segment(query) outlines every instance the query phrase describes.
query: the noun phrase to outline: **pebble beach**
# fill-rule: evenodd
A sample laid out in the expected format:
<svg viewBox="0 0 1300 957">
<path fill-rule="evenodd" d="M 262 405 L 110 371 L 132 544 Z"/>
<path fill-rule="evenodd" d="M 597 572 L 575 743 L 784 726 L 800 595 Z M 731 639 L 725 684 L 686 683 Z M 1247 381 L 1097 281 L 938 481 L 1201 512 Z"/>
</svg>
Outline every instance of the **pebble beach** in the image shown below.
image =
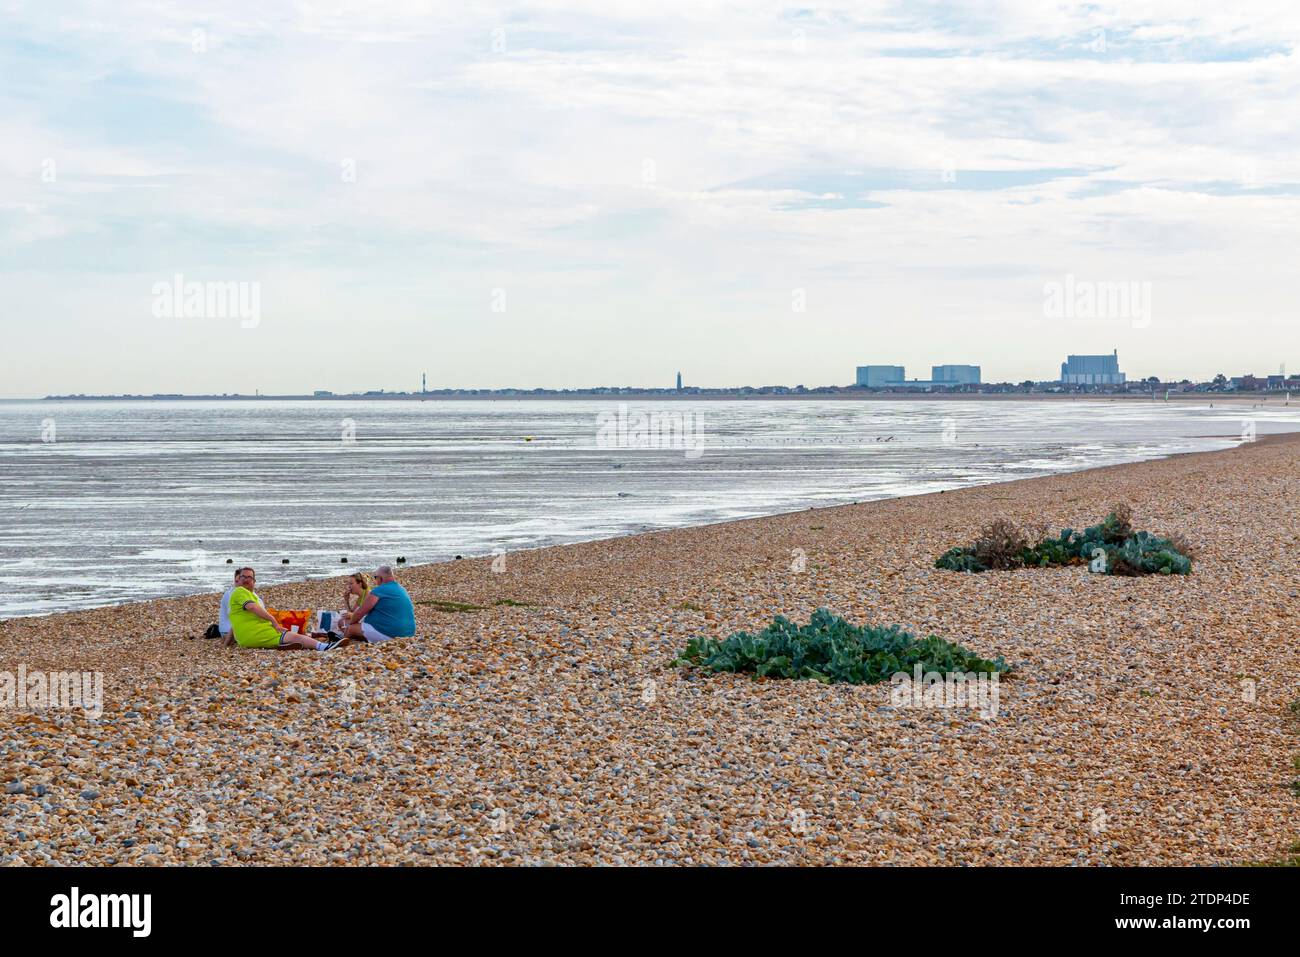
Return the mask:
<svg viewBox="0 0 1300 957">
<path fill-rule="evenodd" d="M 0 863 L 12 865 L 412 865 L 1227 865 L 1277 861 L 1300 839 L 1300 649 L 1300 509 L 1296 499 L 1300 436 L 1287 434 L 1229 449 L 1008 483 L 506 554 L 406 569 L 398 574 L 416 602 L 419 637 L 322 653 L 233 650 L 199 636 L 216 615 L 216 593 L 0 622 L 0 672 L 103 672 L 103 715 L 0 707 Z M 802 622 L 819 606 L 862 624 L 896 624 L 1010 663 L 996 711 L 891 706 L 889 684 L 857 686 L 708 673 L 670 665 L 690 637 L 760 629 L 777 613 Z M 1191 576 L 1109 577 L 1075 567 L 964 574 L 934 569 L 934 558 L 996 517 L 1057 528 L 1094 525 L 1118 502 L 1131 504 L 1136 528 L 1184 535 L 1195 551 Z M 336 607 L 343 579 L 269 584 L 292 573 L 254 559 L 266 604 L 278 607 Z"/>
</svg>

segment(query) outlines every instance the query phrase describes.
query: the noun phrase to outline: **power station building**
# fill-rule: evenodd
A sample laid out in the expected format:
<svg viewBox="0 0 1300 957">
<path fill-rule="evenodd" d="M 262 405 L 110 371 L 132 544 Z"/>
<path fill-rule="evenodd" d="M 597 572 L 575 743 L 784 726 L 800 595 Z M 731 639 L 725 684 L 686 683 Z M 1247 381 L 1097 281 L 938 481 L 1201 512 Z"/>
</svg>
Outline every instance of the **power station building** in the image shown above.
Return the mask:
<svg viewBox="0 0 1300 957">
<path fill-rule="evenodd" d="M 924 389 L 950 387 L 981 383 L 981 367 L 973 365 L 942 365 L 932 366 L 932 380 L 906 379 L 905 367 L 890 365 L 869 365 L 856 367 L 856 385 L 871 388 L 894 389 Z"/>
<path fill-rule="evenodd" d="M 873 388 L 883 388 L 901 385 L 905 377 L 904 366 L 882 365 L 857 366 L 856 373 L 856 385 Z"/>
<path fill-rule="evenodd" d="M 935 384 L 946 385 L 981 384 L 981 366 L 973 365 L 948 364 L 932 366 L 932 379 Z"/>
<path fill-rule="evenodd" d="M 1062 365 L 1060 380 L 1063 384 L 1074 385 L 1120 385 L 1125 383 L 1126 375 L 1119 370 L 1117 354 L 1116 350 L 1112 355 L 1070 355 Z"/>
</svg>

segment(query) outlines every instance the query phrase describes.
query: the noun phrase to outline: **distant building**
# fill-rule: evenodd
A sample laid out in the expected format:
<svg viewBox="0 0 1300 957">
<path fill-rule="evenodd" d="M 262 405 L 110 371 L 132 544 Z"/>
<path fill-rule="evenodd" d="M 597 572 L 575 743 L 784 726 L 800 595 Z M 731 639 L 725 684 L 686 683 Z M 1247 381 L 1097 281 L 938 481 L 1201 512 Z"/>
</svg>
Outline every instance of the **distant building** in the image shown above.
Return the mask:
<svg viewBox="0 0 1300 957">
<path fill-rule="evenodd" d="M 981 384 L 981 366 L 973 365 L 946 364 L 932 366 L 932 381 L 937 385 L 958 385 Z"/>
<path fill-rule="evenodd" d="M 1117 349 L 1112 355 L 1070 355 L 1061 367 L 1061 383 L 1071 385 L 1120 385 L 1125 383 L 1127 376 L 1118 369 Z"/>
<path fill-rule="evenodd" d="M 676 389 L 679 393 L 682 389 L 682 375 L 680 371 L 678 371 L 676 377 Z"/>
<path fill-rule="evenodd" d="M 333 396 L 334 393 L 332 391 L 324 390 L 315 390 L 313 394 L 317 397 L 328 397 Z"/>
<path fill-rule="evenodd" d="M 905 378 L 905 371 L 904 366 L 880 365 L 857 366 L 856 373 L 856 385 L 872 388 L 885 388 L 901 385 Z"/>
</svg>

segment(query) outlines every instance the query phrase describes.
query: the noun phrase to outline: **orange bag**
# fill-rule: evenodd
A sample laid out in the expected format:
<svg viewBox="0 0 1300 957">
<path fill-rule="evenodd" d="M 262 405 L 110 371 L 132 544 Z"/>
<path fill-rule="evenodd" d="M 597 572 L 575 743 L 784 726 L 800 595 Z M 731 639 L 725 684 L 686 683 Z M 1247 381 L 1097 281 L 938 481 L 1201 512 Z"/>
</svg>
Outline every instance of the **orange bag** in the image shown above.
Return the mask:
<svg viewBox="0 0 1300 957">
<path fill-rule="evenodd" d="M 290 629 L 296 628 L 302 634 L 308 634 L 313 615 L 313 611 L 309 609 L 293 610 L 283 610 L 271 608 L 266 608 L 267 612 L 274 618 L 280 627 Z"/>
</svg>

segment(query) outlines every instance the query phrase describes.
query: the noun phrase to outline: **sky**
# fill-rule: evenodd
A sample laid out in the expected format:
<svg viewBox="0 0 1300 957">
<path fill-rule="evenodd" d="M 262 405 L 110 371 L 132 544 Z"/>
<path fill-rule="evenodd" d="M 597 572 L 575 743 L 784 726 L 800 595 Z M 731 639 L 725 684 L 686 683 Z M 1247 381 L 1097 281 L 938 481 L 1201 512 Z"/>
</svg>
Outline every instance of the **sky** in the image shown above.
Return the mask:
<svg viewBox="0 0 1300 957">
<path fill-rule="evenodd" d="M 1300 58 L 1300 8 L 1291 2 L 933 3 L 602 2 L 530 3 L 16 2 L 0 0 L 0 312 L 6 346 L 0 395 L 350 391 L 437 388 L 671 386 L 679 369 L 687 386 L 848 385 L 858 364 L 904 364 L 910 378 L 928 378 L 932 363 L 977 363 L 986 382 L 1054 379 L 1066 354 L 1117 351 L 1128 375 L 1171 379 L 1300 371 Z"/>
</svg>

